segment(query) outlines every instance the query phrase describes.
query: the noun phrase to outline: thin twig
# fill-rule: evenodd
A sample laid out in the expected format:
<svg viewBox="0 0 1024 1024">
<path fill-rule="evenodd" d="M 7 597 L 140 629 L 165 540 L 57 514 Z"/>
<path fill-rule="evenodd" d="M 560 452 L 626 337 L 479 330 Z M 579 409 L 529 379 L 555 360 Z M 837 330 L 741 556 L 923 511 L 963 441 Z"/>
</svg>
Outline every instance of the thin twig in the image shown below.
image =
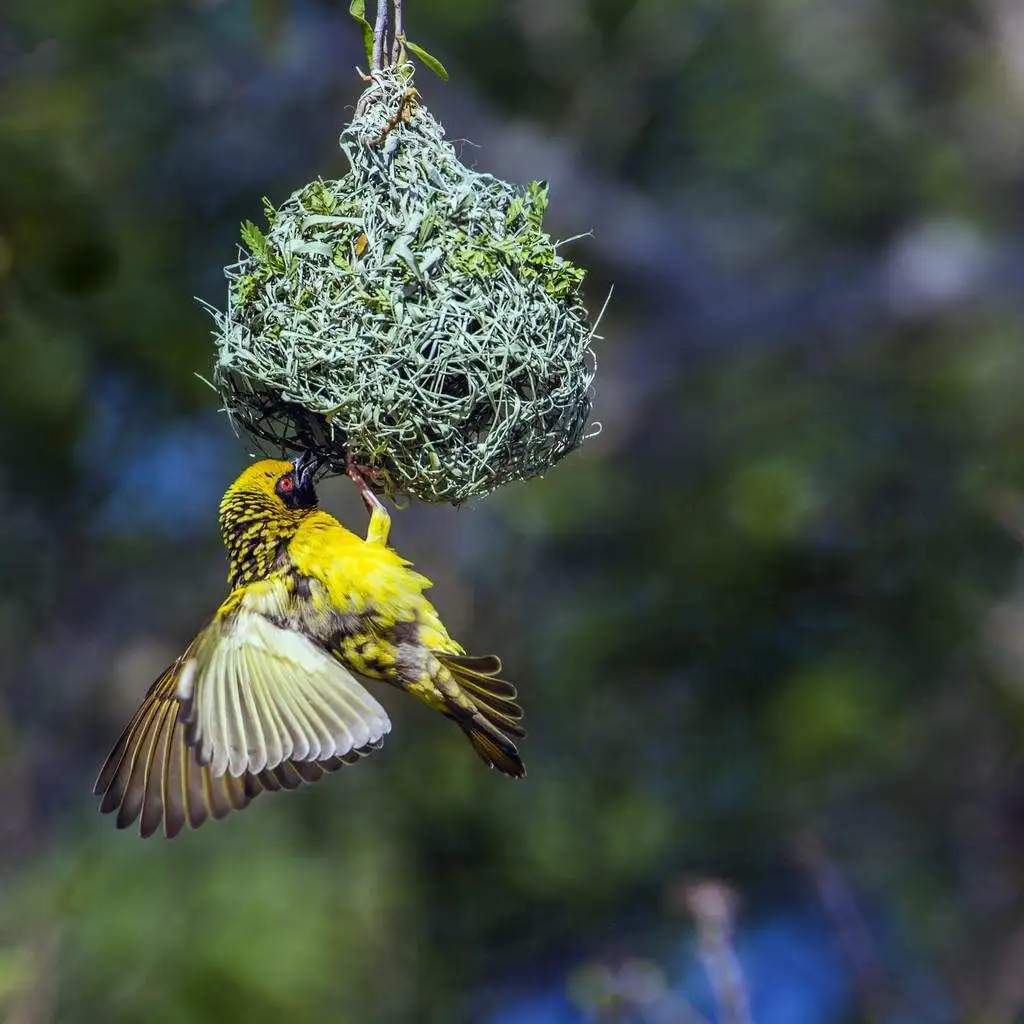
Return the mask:
<svg viewBox="0 0 1024 1024">
<path fill-rule="evenodd" d="M 387 52 L 387 39 L 389 24 L 389 8 L 390 0 L 378 0 L 374 32 L 373 63 L 373 70 L 379 71 L 383 69 L 385 52 Z"/>
<path fill-rule="evenodd" d="M 710 879 L 688 886 L 684 893 L 685 902 L 697 925 L 701 959 L 709 978 L 722 1024 L 752 1024 L 749 997 L 743 971 L 732 944 L 736 896 L 730 888 L 717 880 Z"/>
<path fill-rule="evenodd" d="M 866 1020 L 876 1023 L 887 1019 L 893 1000 L 888 980 L 882 967 L 869 930 L 854 896 L 837 864 L 830 858 L 820 838 L 808 828 L 798 834 L 795 840 L 796 855 L 814 885 L 823 909 L 835 933 L 837 944 L 852 973 Z"/>
<path fill-rule="evenodd" d="M 392 49 L 392 65 L 397 64 L 400 57 L 400 51 L 404 37 L 404 0 L 394 0 L 394 39 Z"/>
</svg>

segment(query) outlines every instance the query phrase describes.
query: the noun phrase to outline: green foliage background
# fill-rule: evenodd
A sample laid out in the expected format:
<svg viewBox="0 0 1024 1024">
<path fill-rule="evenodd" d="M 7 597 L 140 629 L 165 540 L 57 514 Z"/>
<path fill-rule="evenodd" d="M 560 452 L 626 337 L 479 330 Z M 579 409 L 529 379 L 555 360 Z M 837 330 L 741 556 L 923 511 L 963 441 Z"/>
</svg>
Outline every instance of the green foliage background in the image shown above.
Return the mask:
<svg viewBox="0 0 1024 1024">
<path fill-rule="evenodd" d="M 579 966 L 637 955 L 668 968 L 693 933 L 670 895 L 687 879 L 721 877 L 743 897 L 738 928 L 781 906 L 816 902 L 814 880 L 794 851 L 812 834 L 863 913 L 875 974 L 866 989 L 851 976 L 847 1020 L 1016 1020 L 1024 922 L 1024 612 L 1019 538 L 1024 517 L 1021 188 L 1024 172 L 1024 89 L 1019 18 L 1013 1 L 575 0 L 558 4 L 452 0 L 408 4 L 409 31 L 444 61 L 454 81 L 419 83 L 451 136 L 483 143 L 475 162 L 506 177 L 551 179 L 550 227 L 566 237 L 594 228 L 571 252 L 592 269 L 587 298 L 596 311 L 613 279 L 617 287 L 599 351 L 598 439 L 546 477 L 463 510 L 415 508 L 397 515 L 394 543 L 436 581 L 435 600 L 468 647 L 501 652 L 529 711 L 528 780 L 516 785 L 483 770 L 447 723 L 384 694 L 397 725 L 385 751 L 340 776 L 165 845 L 114 832 L 88 795 L 96 767 L 144 689 L 219 600 L 224 582 L 213 510 L 244 457 L 195 374 L 211 364 L 210 326 L 192 296 L 219 303 L 240 222 L 312 178 L 343 171 L 333 141 L 358 93 L 361 38 L 341 2 L 18 1 L 0 11 L 0 430 L 0 1012 L 13 1021 L 482 1021 L 537 984 L 561 987 Z M 325 488 L 325 504 L 356 525 L 360 505 L 342 484 Z M 644 1020 L 612 1005 L 601 1020 Z"/>
</svg>

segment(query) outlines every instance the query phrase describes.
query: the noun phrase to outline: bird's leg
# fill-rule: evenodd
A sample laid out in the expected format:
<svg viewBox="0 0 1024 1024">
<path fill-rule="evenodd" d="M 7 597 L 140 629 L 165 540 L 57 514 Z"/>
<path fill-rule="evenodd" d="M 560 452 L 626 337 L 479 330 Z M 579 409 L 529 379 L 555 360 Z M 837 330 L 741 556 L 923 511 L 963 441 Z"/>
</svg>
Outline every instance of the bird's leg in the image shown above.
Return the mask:
<svg viewBox="0 0 1024 1024">
<path fill-rule="evenodd" d="M 366 506 L 371 515 L 376 511 L 387 515 L 385 507 L 372 489 L 368 481 L 370 472 L 357 464 L 350 452 L 346 458 L 346 473 L 355 483 Z"/>
<path fill-rule="evenodd" d="M 357 487 L 370 515 L 370 521 L 367 532 L 366 540 L 370 543 L 387 544 L 390 528 L 390 518 L 384 505 L 373 491 L 368 482 L 365 471 L 357 465 L 350 452 L 346 460 L 346 471 Z"/>
</svg>

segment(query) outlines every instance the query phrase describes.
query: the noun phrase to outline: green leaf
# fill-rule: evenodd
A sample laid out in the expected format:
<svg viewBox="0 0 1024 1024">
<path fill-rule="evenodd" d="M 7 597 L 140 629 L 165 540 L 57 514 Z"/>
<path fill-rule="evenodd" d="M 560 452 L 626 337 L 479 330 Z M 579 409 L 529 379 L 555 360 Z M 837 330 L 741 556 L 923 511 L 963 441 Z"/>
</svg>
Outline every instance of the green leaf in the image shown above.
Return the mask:
<svg viewBox="0 0 1024 1024">
<path fill-rule="evenodd" d="M 365 0 L 350 0 L 349 13 L 360 25 L 363 32 L 364 46 L 369 64 L 372 65 L 373 57 L 374 29 L 365 17 Z"/>
<path fill-rule="evenodd" d="M 263 233 L 253 222 L 247 220 L 242 223 L 241 230 L 241 237 L 244 244 L 249 250 L 252 255 L 258 259 L 265 260 L 267 249 L 266 239 Z"/>
<path fill-rule="evenodd" d="M 546 181 L 533 181 L 528 183 L 526 187 L 525 204 L 527 208 L 527 219 L 535 228 L 540 229 L 548 204 L 548 185 Z"/>
<path fill-rule="evenodd" d="M 449 76 L 443 64 L 436 58 L 415 43 L 414 43 L 405 38 L 404 43 L 405 47 L 425 65 L 443 80 L 448 81 Z"/>
</svg>

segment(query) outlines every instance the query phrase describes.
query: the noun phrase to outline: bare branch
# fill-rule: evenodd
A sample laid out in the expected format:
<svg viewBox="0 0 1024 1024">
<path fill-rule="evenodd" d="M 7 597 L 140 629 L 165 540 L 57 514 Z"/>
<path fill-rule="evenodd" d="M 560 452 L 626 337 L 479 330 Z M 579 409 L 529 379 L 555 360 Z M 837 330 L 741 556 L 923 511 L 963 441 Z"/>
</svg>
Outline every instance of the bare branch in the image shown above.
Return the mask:
<svg viewBox="0 0 1024 1024">
<path fill-rule="evenodd" d="M 892 1003 L 892 996 L 888 981 L 879 961 L 871 936 L 856 900 L 836 863 L 832 861 L 819 837 L 810 830 L 804 830 L 795 839 L 796 856 L 814 884 L 823 909 L 835 933 L 837 945 L 848 964 L 858 990 L 866 1021 L 877 1022 L 887 1019 Z"/>
<path fill-rule="evenodd" d="M 396 65 L 399 59 L 401 46 L 404 39 L 404 0 L 394 0 L 394 40 L 392 48 L 392 63 Z"/>
<path fill-rule="evenodd" d="M 389 8 L 390 0 L 378 0 L 374 32 L 373 63 L 373 70 L 381 70 L 384 65 L 384 58 L 387 51 L 387 38 L 389 26 Z"/>
<path fill-rule="evenodd" d="M 746 983 L 743 971 L 732 945 L 736 896 L 730 888 L 720 881 L 709 879 L 690 886 L 685 890 L 684 897 L 688 909 L 697 924 L 701 959 L 709 978 L 722 1024 L 752 1024 Z"/>
</svg>

